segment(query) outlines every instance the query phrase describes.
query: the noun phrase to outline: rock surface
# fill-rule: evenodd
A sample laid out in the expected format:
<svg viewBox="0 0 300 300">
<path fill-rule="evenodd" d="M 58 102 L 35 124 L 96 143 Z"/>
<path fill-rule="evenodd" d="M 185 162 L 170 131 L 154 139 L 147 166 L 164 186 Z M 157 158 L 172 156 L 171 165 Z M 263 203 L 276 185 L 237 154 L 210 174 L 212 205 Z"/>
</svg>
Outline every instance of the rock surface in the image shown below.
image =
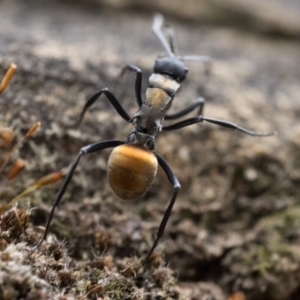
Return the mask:
<svg viewBox="0 0 300 300">
<path fill-rule="evenodd" d="M 162 241 L 159 245 L 151 268 L 144 272 L 138 269 L 139 259 L 146 254 L 172 193 L 171 187 L 163 172 L 159 171 L 153 186 L 145 197 L 131 205 L 122 202 L 111 192 L 106 179 L 106 163 L 109 151 L 88 156 L 82 159 L 52 223 L 49 242 L 66 241 L 68 250 L 56 250 L 49 244 L 45 244 L 40 251 L 27 260 L 14 254 L 10 260 L 23 265 L 26 273 L 32 272 L 34 287 L 27 295 L 20 284 L 20 295 L 25 299 L 53 299 L 57 297 L 91 299 L 186 299 L 227 299 L 233 292 L 242 291 L 248 299 L 298 299 L 300 295 L 300 204 L 300 127 L 298 123 L 300 112 L 300 58 L 299 25 L 294 15 L 300 16 L 297 1 L 288 1 L 284 11 L 279 0 L 269 11 L 260 8 L 258 1 L 240 4 L 230 0 L 226 9 L 217 0 L 213 2 L 223 21 L 207 12 L 205 23 L 186 13 L 187 8 L 178 9 L 170 8 L 166 21 L 176 29 L 181 54 L 209 55 L 214 59 L 210 68 L 198 62 L 187 62 L 190 72 L 171 108 L 174 112 L 194 101 L 200 96 L 206 99 L 204 116 L 228 120 L 252 130 L 267 132 L 276 130 L 278 135 L 266 138 L 257 138 L 206 123 L 191 126 L 177 131 L 160 133 L 155 150 L 168 161 L 181 181 L 182 188 Z M 124 64 L 133 63 L 143 69 L 143 90 L 152 71 L 154 61 L 163 49 L 151 32 L 153 12 L 167 9 L 154 3 L 151 9 L 134 0 L 126 9 L 117 0 L 108 6 L 106 2 L 91 2 L 87 4 L 63 2 L 7 1 L 0 4 L 0 77 L 13 61 L 19 67 L 9 87 L 0 97 L 0 124 L 4 127 L 11 127 L 20 138 L 35 121 L 42 121 L 42 128 L 11 159 L 20 156 L 28 162 L 21 176 L 8 186 L 6 201 L 45 174 L 56 170 L 67 169 L 82 146 L 104 139 L 124 139 L 131 129 L 115 112 L 103 97 L 87 113 L 80 127 L 69 128 L 70 120 L 75 120 L 88 97 L 106 85 L 114 92 L 131 116 L 137 109 L 133 91 L 134 77 L 129 74 L 117 81 L 117 77 Z M 14 224 L 2 216 L 1 239 L 8 243 L 26 241 L 28 246 L 7 246 L 23 255 L 37 242 L 39 227 L 44 225 L 59 184 L 55 184 L 26 197 L 36 209 L 31 211 L 27 233 L 12 234 L 8 225 Z M 12 272 L 6 272 L 2 264 L 0 278 L 10 288 Z M 260 22 L 251 22 L 245 27 L 236 26 L 245 15 Z M 233 11 L 238 18 L 225 22 L 228 10 Z M 280 21 L 272 17 L 282 10 Z M 4 297 L 6 290 L 2 286 L 0 293 Z M 287 11 L 294 11 L 289 21 Z M 28 291 L 27 278 L 23 288 Z M 5 182 L 5 171 L 0 179 Z M 195 2 L 189 1 L 187 7 Z"/>
</svg>

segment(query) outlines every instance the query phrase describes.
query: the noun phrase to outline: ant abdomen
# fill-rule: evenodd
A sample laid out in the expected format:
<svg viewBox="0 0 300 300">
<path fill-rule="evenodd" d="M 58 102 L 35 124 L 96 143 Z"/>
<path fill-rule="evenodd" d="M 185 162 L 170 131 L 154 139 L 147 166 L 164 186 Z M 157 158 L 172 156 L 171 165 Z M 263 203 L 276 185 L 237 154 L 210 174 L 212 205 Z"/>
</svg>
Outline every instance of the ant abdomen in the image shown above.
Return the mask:
<svg viewBox="0 0 300 300">
<path fill-rule="evenodd" d="M 144 195 L 150 188 L 156 175 L 158 163 L 157 159 L 153 152 L 143 146 L 134 144 L 124 144 L 113 149 L 108 161 L 108 181 L 114 193 L 124 200 L 129 200 L 136 199 Z"/>
</svg>

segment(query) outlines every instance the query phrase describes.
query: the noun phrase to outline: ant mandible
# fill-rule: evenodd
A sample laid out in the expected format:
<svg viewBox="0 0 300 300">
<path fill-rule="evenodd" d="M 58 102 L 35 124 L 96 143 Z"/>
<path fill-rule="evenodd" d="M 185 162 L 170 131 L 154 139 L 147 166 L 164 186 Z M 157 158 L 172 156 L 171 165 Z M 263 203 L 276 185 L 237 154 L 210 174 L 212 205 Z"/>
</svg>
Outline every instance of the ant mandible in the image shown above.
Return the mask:
<svg viewBox="0 0 300 300">
<path fill-rule="evenodd" d="M 208 62 L 211 58 L 204 56 L 179 56 L 175 35 L 170 29 L 167 33 L 171 43 L 162 32 L 163 20 L 163 15 L 155 14 L 152 30 L 163 46 L 168 55 L 155 61 L 154 72 L 149 79 L 149 84 L 143 101 L 141 95 L 142 72 L 137 66 L 130 64 L 125 67 L 122 72 L 131 71 L 136 72 L 135 87 L 135 94 L 139 108 L 132 118 L 128 115 L 114 95 L 106 87 L 100 90 L 87 101 L 76 124 L 80 123 L 86 111 L 103 93 L 120 116 L 127 122 L 132 123 L 134 127 L 124 141 L 114 140 L 101 141 L 82 147 L 79 152 L 57 194 L 46 225 L 45 231 L 40 241 L 32 250 L 37 249 L 46 239 L 54 212 L 62 197 L 82 156 L 86 154 L 96 152 L 108 148 L 114 148 L 109 158 L 107 174 L 109 184 L 116 195 L 125 200 L 132 200 L 143 196 L 150 188 L 156 175 L 158 163 L 164 171 L 173 187 L 173 195 L 163 217 L 153 244 L 144 261 L 145 266 L 163 234 L 177 196 L 181 188 L 180 182 L 165 159 L 154 151 L 155 139 L 160 131 L 171 131 L 204 121 L 240 131 L 253 136 L 272 136 L 276 132 L 266 133 L 254 132 L 227 121 L 205 117 L 201 115 L 205 99 L 201 98 L 175 114 L 166 114 L 171 105 L 175 95 L 179 88 L 181 83 L 186 77 L 188 70 L 183 61 L 188 60 L 194 60 Z M 163 126 L 163 119 L 176 119 L 184 116 L 196 109 L 199 108 L 199 116 L 187 119 L 168 126 Z"/>
</svg>

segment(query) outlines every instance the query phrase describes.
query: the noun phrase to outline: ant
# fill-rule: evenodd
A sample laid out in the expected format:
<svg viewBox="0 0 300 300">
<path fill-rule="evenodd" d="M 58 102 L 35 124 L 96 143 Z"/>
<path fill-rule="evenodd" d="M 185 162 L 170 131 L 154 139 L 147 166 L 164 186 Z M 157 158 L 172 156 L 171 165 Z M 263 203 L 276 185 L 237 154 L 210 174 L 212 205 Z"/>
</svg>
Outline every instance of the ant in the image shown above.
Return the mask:
<svg viewBox="0 0 300 300">
<path fill-rule="evenodd" d="M 194 60 L 208 62 L 211 58 L 204 56 L 179 56 L 174 32 L 170 30 L 167 32 L 170 44 L 162 30 L 164 20 L 162 15 L 155 14 L 152 30 L 161 43 L 168 55 L 155 61 L 154 72 L 149 79 L 149 84 L 143 101 L 141 95 L 142 72 L 137 66 L 130 64 L 123 69 L 122 74 L 126 71 L 136 72 L 135 87 L 136 100 L 139 108 L 132 118 L 126 112 L 120 103 L 108 88 L 104 88 L 92 96 L 86 103 L 76 124 L 80 123 L 86 111 L 103 93 L 120 116 L 127 122 L 132 123 L 134 127 L 124 141 L 116 140 L 107 140 L 98 142 L 82 147 L 65 178 L 63 183 L 55 198 L 46 226 L 45 231 L 40 241 L 32 250 L 33 251 L 41 245 L 47 236 L 52 218 L 80 160 L 83 155 L 109 148 L 114 148 L 109 158 L 107 174 L 109 184 L 116 195 L 125 200 L 131 200 L 139 198 L 145 194 L 151 186 L 156 175 L 158 164 L 164 170 L 173 188 L 173 194 L 161 222 L 154 242 L 143 263 L 146 265 L 163 234 L 178 194 L 181 188 L 180 182 L 165 159 L 154 151 L 156 137 L 160 131 L 171 131 L 204 121 L 225 127 L 238 130 L 253 136 L 271 136 L 276 132 L 266 133 L 254 132 L 227 121 L 205 117 L 201 115 L 205 99 L 201 98 L 175 114 L 166 114 L 171 105 L 177 91 L 186 77 L 188 70 L 183 61 L 188 60 Z M 186 119 L 168 126 L 163 126 L 164 119 L 176 119 L 184 116 L 199 107 L 199 116 Z"/>
</svg>

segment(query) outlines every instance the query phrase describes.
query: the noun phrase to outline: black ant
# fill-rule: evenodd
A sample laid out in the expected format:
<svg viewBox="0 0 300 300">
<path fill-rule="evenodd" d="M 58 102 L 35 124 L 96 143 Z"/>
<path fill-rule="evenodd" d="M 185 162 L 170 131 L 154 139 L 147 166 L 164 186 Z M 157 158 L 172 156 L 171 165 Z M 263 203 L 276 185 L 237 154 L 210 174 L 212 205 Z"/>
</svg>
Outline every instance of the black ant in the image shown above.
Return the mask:
<svg viewBox="0 0 300 300">
<path fill-rule="evenodd" d="M 136 72 L 135 87 L 136 98 L 139 108 L 132 118 L 128 115 L 114 95 L 106 88 L 101 89 L 87 101 L 76 124 L 80 123 L 86 111 L 101 95 L 105 94 L 108 100 L 123 119 L 128 122 L 133 124 L 134 128 L 124 141 L 112 140 L 100 141 L 81 148 L 66 177 L 56 197 L 43 235 L 38 244 L 34 247 L 33 251 L 41 245 L 47 236 L 54 212 L 66 190 L 81 157 L 85 154 L 96 152 L 108 148 L 114 148 L 108 160 L 108 181 L 114 193 L 124 200 L 131 200 L 143 196 L 150 188 L 156 175 L 158 164 L 162 167 L 174 189 L 173 195 L 162 219 L 154 242 L 144 261 L 146 265 L 163 234 L 177 196 L 181 188 L 180 182 L 165 159 L 154 151 L 155 139 L 159 132 L 179 129 L 197 123 L 205 121 L 229 128 L 238 130 L 253 136 L 269 136 L 276 133 L 260 133 L 251 131 L 227 121 L 205 117 L 201 115 L 204 102 L 202 98 L 176 113 L 170 115 L 166 114 L 172 103 L 174 96 L 187 75 L 188 69 L 182 61 L 187 60 L 195 60 L 207 62 L 210 58 L 203 56 L 186 56 L 182 57 L 178 55 L 176 40 L 174 34 L 170 29 L 167 33 L 170 40 L 170 44 L 162 31 L 163 19 L 162 15 L 158 14 L 154 17 L 152 29 L 168 54 L 167 56 L 157 59 L 154 66 L 154 73 L 150 76 L 145 98 L 142 101 L 141 93 L 142 71 L 134 65 L 130 64 L 125 67 L 122 72 L 131 71 Z M 199 107 L 199 116 L 187 119 L 168 126 L 163 126 L 163 119 L 176 119 L 189 113 Z"/>
</svg>

